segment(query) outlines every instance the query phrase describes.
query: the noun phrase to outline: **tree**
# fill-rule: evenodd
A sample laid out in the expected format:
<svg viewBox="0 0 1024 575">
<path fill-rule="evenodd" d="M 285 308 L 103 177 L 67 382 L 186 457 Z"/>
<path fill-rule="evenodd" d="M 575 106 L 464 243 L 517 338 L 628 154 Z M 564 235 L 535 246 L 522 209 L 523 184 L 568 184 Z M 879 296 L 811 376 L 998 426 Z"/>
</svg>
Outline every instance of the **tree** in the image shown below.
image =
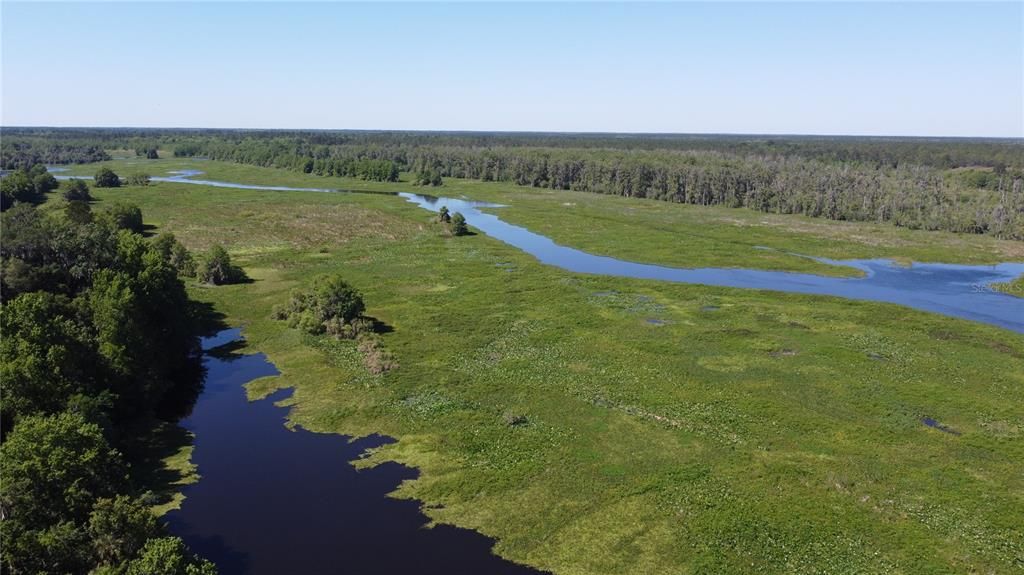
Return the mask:
<svg viewBox="0 0 1024 575">
<path fill-rule="evenodd" d="M 69 201 L 92 201 L 88 186 L 84 180 L 75 178 L 67 181 L 64 186 L 63 197 Z"/>
<path fill-rule="evenodd" d="M 139 557 L 128 564 L 126 575 L 216 575 L 217 571 L 214 565 L 208 561 L 194 557 L 189 552 L 180 538 L 174 537 L 163 537 L 148 540 L 143 548 Z"/>
<path fill-rule="evenodd" d="M 88 524 L 88 531 L 98 561 L 102 564 L 119 565 L 137 556 L 148 540 L 160 536 L 160 524 L 151 510 L 139 500 L 125 495 L 120 495 L 113 498 L 103 498 L 96 501 L 91 512 Z"/>
<path fill-rule="evenodd" d="M 22 170 L 17 170 L 3 177 L 0 181 L 0 193 L 3 196 L 5 205 L 9 207 L 16 202 L 25 203 L 38 203 L 42 201 L 42 195 L 36 191 L 37 189 L 28 173 Z"/>
<path fill-rule="evenodd" d="M 244 271 L 231 263 L 230 256 L 224 248 L 218 244 L 213 246 L 207 256 L 199 267 L 198 278 L 201 282 L 216 285 L 221 285 L 238 283 L 247 279 Z"/>
<path fill-rule="evenodd" d="M 59 186 L 59 183 L 53 175 L 47 172 L 46 172 L 33 176 L 32 182 L 38 196 L 51 192 Z"/>
<path fill-rule="evenodd" d="M 442 177 L 440 171 L 432 168 L 422 170 L 416 174 L 414 181 L 414 185 L 433 186 L 441 186 L 443 183 Z"/>
<path fill-rule="evenodd" d="M 104 216 L 108 219 L 115 228 L 119 229 L 128 230 L 135 233 L 142 233 L 144 229 L 143 219 L 141 211 L 137 206 L 130 204 L 118 202 L 114 204 L 104 212 Z"/>
<path fill-rule="evenodd" d="M 70 201 L 66 203 L 64 210 L 65 216 L 69 221 L 78 224 L 87 224 L 93 221 L 92 211 L 90 205 L 84 201 Z"/>
<path fill-rule="evenodd" d="M 175 269 L 176 269 L 179 275 L 185 277 L 194 277 L 196 273 L 196 268 L 194 260 L 190 252 L 177 240 L 173 234 L 165 232 L 156 237 L 153 241 L 152 245 L 165 261 Z"/>
<path fill-rule="evenodd" d="M 452 216 L 451 223 L 451 227 L 453 235 L 458 236 L 468 235 L 469 231 L 464 217 L 461 213 L 457 212 Z"/>
<path fill-rule="evenodd" d="M 23 526 L 42 527 L 51 526 L 66 521 L 81 523 L 87 519 L 96 498 L 113 496 L 126 480 L 125 470 L 119 453 L 108 445 L 98 425 L 86 421 L 81 415 L 66 412 L 50 416 L 31 416 L 20 420 L 0 448 L 0 470 L 4 480 L 0 486 L 0 502 L 5 520 L 16 520 Z"/>
<path fill-rule="evenodd" d="M 154 146 L 147 146 L 147 147 L 136 148 L 136 155 L 139 157 L 144 157 L 147 159 L 159 159 L 158 149 Z"/>
<path fill-rule="evenodd" d="M 68 398 L 75 394 L 92 392 L 96 357 L 90 346 L 88 330 L 75 321 L 75 310 L 67 297 L 45 292 L 34 292 L 21 295 L 6 303 L 0 316 L 0 327 L 4 337 L 0 339 L 0 391 L 3 397 L 2 414 L 7 426 L 26 416 L 55 413 L 64 409 Z"/>
<path fill-rule="evenodd" d="M 94 185 L 99 188 L 112 187 L 118 187 L 122 184 L 119 178 L 111 169 L 104 167 L 98 170 L 94 178 Z"/>
</svg>

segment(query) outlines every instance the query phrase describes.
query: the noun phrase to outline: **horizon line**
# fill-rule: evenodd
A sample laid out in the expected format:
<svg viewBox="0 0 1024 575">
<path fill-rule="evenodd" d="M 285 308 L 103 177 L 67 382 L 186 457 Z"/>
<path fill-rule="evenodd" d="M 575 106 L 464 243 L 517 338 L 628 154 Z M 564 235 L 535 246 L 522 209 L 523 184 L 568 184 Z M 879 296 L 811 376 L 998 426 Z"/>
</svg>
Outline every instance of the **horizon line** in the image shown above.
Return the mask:
<svg viewBox="0 0 1024 575">
<path fill-rule="evenodd" d="M 351 132 L 376 133 L 468 134 L 593 136 L 726 137 L 826 138 L 853 138 L 939 140 L 1000 140 L 1024 143 L 1024 136 L 940 135 L 824 133 L 766 132 L 685 132 L 613 131 L 520 130 L 484 129 L 335 128 L 315 128 L 293 127 L 284 128 L 252 127 L 155 126 L 127 125 L 112 126 L 88 125 L 63 126 L 51 125 L 0 125 L 0 131 L 9 129 L 96 130 L 166 130 L 189 131 L 216 130 L 244 132 Z"/>
</svg>

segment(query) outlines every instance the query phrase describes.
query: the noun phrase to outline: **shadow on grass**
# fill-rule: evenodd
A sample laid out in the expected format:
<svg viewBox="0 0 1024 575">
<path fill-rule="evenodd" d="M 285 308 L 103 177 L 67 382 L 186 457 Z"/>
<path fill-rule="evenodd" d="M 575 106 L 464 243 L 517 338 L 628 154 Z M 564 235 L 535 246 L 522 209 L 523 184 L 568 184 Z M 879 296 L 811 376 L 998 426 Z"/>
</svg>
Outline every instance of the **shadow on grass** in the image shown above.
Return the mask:
<svg viewBox="0 0 1024 575">
<path fill-rule="evenodd" d="M 394 332 L 394 328 L 382 321 L 374 317 L 370 316 L 362 316 L 367 320 L 371 322 L 372 326 L 372 331 L 377 334 L 381 334 L 390 333 Z"/>
<path fill-rule="evenodd" d="M 177 456 L 184 457 L 183 451 L 194 443 L 192 434 L 184 428 L 172 422 L 150 420 L 146 422 L 141 422 L 124 432 L 119 446 L 130 466 L 129 477 L 133 488 L 140 495 L 145 494 L 150 505 L 161 505 L 170 502 L 189 478 L 191 469 L 189 464 L 183 461 L 181 466 L 169 466 L 165 460 Z"/>
<path fill-rule="evenodd" d="M 207 337 L 212 336 L 229 327 L 225 320 L 226 316 L 215 308 L 211 303 L 195 301 L 190 301 L 190 305 L 189 314 L 194 318 L 197 328 L 197 335 L 201 337 Z"/>
</svg>

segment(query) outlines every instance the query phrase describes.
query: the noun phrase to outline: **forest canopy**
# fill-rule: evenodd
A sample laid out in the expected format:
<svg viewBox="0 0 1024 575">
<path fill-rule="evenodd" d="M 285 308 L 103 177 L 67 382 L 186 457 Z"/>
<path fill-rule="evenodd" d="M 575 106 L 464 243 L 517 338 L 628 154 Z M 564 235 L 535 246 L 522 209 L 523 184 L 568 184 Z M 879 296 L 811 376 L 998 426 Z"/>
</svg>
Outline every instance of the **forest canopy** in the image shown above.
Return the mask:
<svg viewBox="0 0 1024 575">
<path fill-rule="evenodd" d="M 77 210 L 41 210 L 30 202 L 19 202 L 3 213 L 0 240 L 2 306 L 0 310 L 0 435 L 0 509 L 4 573 L 148 572 L 153 561 L 175 562 L 188 572 L 213 573 L 212 565 L 191 555 L 177 539 L 167 537 L 151 512 L 145 484 L 132 477 L 128 447 L 162 426 L 176 421 L 193 403 L 201 387 L 202 371 L 199 346 L 200 314 L 189 299 L 180 275 L 188 251 L 169 235 L 151 241 L 140 234 L 142 217 L 138 207 L 119 204 L 95 214 L 84 200 L 66 202 Z"/>
</svg>

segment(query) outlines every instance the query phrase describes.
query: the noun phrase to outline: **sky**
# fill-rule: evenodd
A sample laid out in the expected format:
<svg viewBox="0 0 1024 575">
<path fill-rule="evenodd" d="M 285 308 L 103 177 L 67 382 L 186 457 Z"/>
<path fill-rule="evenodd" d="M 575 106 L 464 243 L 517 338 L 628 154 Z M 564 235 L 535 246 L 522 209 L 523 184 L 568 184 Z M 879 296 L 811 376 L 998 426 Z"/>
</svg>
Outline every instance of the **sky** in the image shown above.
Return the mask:
<svg viewBox="0 0 1024 575">
<path fill-rule="evenodd" d="M 0 124 L 7 126 L 91 126 L 794 134 L 1024 137 L 1024 3 L 823 3 L 412 3 L 92 3 L 10 2 L 0 2 Z"/>
</svg>

